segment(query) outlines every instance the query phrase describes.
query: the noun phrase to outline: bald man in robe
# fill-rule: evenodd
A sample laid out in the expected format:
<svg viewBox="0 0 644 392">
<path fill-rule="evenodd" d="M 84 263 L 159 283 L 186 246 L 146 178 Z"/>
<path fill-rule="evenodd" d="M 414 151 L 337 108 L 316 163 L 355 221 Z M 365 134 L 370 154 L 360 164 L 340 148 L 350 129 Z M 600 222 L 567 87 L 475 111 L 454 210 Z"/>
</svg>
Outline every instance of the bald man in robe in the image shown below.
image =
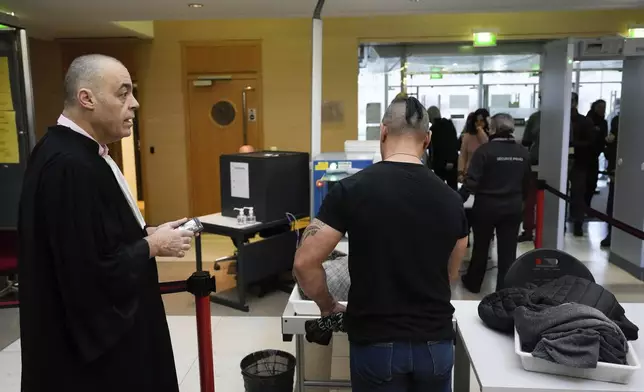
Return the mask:
<svg viewBox="0 0 644 392">
<path fill-rule="evenodd" d="M 192 232 L 177 229 L 185 219 L 153 227 L 147 226 L 120 170 L 108 154 L 107 145 L 130 135 L 138 103 L 132 94 L 133 84 L 127 69 L 116 59 L 100 55 L 88 55 L 74 59 L 64 81 L 65 95 L 64 109 L 55 126 L 51 127 L 33 150 L 24 179 L 19 214 L 20 258 L 20 317 L 22 360 L 22 392 L 47 392 L 54 391 L 77 392 L 179 392 L 169 332 L 159 288 L 156 256 L 183 257 L 190 248 Z"/>
<path fill-rule="evenodd" d="M 255 150 L 253 146 L 249 145 L 244 145 L 239 148 L 239 153 L 243 153 L 243 154 L 255 152 Z"/>
</svg>

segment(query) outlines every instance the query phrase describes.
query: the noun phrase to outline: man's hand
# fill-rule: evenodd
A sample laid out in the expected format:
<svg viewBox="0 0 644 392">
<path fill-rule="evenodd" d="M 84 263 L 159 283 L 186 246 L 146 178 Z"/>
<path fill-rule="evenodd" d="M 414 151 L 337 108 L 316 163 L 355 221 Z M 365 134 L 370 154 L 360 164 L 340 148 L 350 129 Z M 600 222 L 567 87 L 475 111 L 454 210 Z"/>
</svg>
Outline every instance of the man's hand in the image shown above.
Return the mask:
<svg viewBox="0 0 644 392">
<path fill-rule="evenodd" d="M 174 224 L 180 221 L 175 221 L 165 225 L 159 226 L 154 233 L 146 238 L 149 244 L 151 257 L 184 257 L 186 252 L 191 249 L 191 243 L 194 233 L 187 230 L 176 230 L 177 225 Z"/>
<path fill-rule="evenodd" d="M 346 312 L 346 307 L 338 302 L 334 302 L 333 306 L 328 309 L 320 309 L 321 311 L 321 316 L 323 317 L 336 313 L 342 313 Z"/>
<path fill-rule="evenodd" d="M 147 230 L 148 235 L 151 235 L 155 233 L 158 229 L 169 227 L 173 229 L 177 228 L 188 221 L 188 218 L 183 218 L 178 220 L 165 223 L 157 227 L 148 227 Z"/>
</svg>

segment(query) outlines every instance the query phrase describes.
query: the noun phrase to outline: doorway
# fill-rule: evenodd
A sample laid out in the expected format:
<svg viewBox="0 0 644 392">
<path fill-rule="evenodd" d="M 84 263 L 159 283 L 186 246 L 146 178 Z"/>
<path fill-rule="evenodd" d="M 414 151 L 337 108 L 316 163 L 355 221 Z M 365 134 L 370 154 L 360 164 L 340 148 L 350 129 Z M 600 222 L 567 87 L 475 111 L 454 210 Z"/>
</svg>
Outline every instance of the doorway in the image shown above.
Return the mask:
<svg viewBox="0 0 644 392">
<path fill-rule="evenodd" d="M 133 121 L 132 133 L 113 145 L 118 148 L 118 164 L 126 180 L 131 193 L 135 200 L 137 200 L 137 205 L 143 214 L 145 210 L 143 189 L 142 172 L 140 144 L 140 130 L 139 115 L 138 112 Z M 133 93 L 134 97 L 138 99 L 138 92 L 136 84 L 134 82 Z M 110 144 L 110 155 L 113 147 Z"/>
<path fill-rule="evenodd" d="M 359 104 L 358 139 L 365 139 L 367 127 L 377 125 L 366 119 L 367 105 L 374 107 L 378 104 L 385 109 L 396 94 L 403 91 L 412 96 L 416 96 L 426 107 L 435 106 L 439 108 L 443 117 L 451 118 L 459 132 L 463 129 L 469 114 L 479 108 L 486 108 L 493 114 L 503 112 L 511 114 L 518 122 L 515 137 L 522 138 L 523 124 L 537 109 L 541 56 L 543 42 L 505 42 L 496 47 L 478 48 L 465 45 L 439 44 L 424 44 L 370 45 L 369 55 L 361 58 L 358 79 L 358 100 Z"/>
<path fill-rule="evenodd" d="M 141 153 L 141 143 L 139 123 L 139 116 L 135 116 L 133 123 L 133 131 L 132 135 L 133 139 L 134 151 L 135 173 L 136 177 L 136 185 L 137 201 L 142 203 L 144 200 L 143 185 L 142 176 Z M 133 90 L 134 97 L 138 100 L 138 89 L 135 83 Z"/>
<path fill-rule="evenodd" d="M 220 160 L 222 154 L 236 153 L 241 145 L 248 144 L 260 149 L 260 130 L 261 112 L 259 106 L 261 94 L 259 83 L 254 75 L 225 76 L 218 77 L 211 75 L 207 77 L 188 77 L 188 93 L 190 145 L 189 159 L 191 180 L 191 203 L 193 216 L 200 216 L 221 211 Z"/>
</svg>

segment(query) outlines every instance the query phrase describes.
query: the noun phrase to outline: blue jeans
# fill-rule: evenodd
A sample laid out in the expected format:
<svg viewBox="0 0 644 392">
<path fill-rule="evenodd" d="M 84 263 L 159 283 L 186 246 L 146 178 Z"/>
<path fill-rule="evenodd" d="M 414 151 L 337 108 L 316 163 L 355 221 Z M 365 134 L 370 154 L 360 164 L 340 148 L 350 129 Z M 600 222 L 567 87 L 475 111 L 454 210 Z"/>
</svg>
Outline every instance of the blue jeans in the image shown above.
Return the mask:
<svg viewBox="0 0 644 392">
<path fill-rule="evenodd" d="M 350 360 L 352 392 L 451 392 L 452 372 L 454 361 L 454 350 L 452 341 L 418 343 L 414 342 L 403 342 L 383 343 L 368 345 L 350 344 Z"/>
</svg>

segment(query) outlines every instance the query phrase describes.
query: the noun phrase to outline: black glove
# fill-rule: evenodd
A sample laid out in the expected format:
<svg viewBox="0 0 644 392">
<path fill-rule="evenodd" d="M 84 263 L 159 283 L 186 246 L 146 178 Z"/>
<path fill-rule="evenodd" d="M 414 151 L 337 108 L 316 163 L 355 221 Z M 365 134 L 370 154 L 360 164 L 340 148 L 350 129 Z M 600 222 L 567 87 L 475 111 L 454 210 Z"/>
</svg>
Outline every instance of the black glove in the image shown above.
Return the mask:
<svg viewBox="0 0 644 392">
<path fill-rule="evenodd" d="M 330 342 L 334 331 L 335 332 L 346 332 L 344 328 L 344 313 L 334 313 L 334 314 L 313 320 L 306 321 L 305 326 L 306 338 L 308 342 L 327 346 Z"/>
</svg>

